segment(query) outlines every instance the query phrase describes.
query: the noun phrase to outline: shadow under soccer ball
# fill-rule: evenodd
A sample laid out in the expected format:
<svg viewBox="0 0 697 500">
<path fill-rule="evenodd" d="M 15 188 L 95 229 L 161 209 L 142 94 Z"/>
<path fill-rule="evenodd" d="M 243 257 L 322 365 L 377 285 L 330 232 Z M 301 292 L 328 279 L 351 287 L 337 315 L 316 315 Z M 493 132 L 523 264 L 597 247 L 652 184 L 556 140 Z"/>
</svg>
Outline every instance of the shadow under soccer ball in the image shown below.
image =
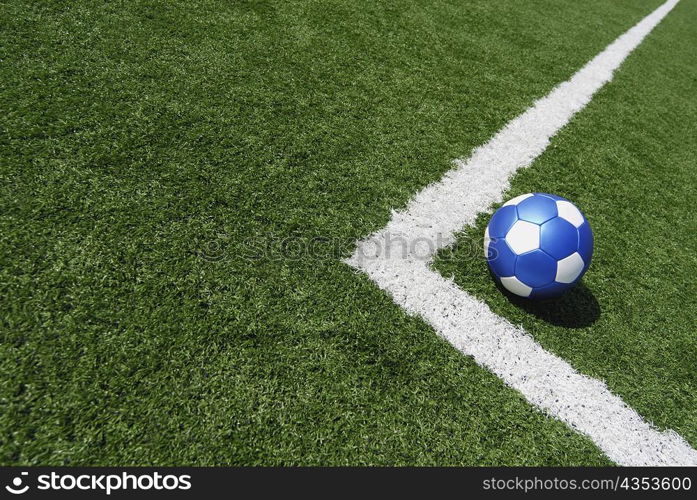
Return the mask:
<svg viewBox="0 0 697 500">
<path fill-rule="evenodd" d="M 504 294 L 509 301 L 527 312 L 553 325 L 569 328 L 582 328 L 590 326 L 597 321 L 601 313 L 601 307 L 591 290 L 580 281 L 576 286 L 559 297 L 541 301 L 534 301 L 514 295 L 499 284 L 496 285 Z"/>
</svg>

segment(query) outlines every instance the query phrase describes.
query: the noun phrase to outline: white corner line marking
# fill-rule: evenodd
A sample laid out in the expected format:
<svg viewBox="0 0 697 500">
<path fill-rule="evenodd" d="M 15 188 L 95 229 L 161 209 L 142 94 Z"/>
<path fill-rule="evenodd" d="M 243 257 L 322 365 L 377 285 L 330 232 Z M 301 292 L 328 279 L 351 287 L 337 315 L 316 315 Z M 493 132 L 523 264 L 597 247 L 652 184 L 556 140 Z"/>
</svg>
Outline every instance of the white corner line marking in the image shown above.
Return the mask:
<svg viewBox="0 0 697 500">
<path fill-rule="evenodd" d="M 395 212 L 386 227 L 358 243 L 354 255 L 344 262 L 364 272 L 399 305 L 411 314 L 420 316 L 457 349 L 494 373 L 540 409 L 587 436 L 612 460 L 621 465 L 633 466 L 654 465 L 697 465 L 697 452 L 673 430 L 659 431 L 609 390 L 604 382 L 578 373 L 566 361 L 546 351 L 527 333 L 492 312 L 489 307 L 430 269 L 430 263 L 438 250 L 454 242 L 456 232 L 473 223 L 478 213 L 485 211 L 501 198 L 516 170 L 530 165 L 547 147 L 551 137 L 569 122 L 573 115 L 584 108 L 599 89 L 613 77 L 613 73 L 630 53 L 675 6 L 679 0 L 669 0 L 612 43 L 568 80 L 555 88 L 521 115 L 511 121 L 487 143 L 473 151 L 469 159 L 455 161 L 455 168 L 417 194 L 403 211 Z"/>
</svg>

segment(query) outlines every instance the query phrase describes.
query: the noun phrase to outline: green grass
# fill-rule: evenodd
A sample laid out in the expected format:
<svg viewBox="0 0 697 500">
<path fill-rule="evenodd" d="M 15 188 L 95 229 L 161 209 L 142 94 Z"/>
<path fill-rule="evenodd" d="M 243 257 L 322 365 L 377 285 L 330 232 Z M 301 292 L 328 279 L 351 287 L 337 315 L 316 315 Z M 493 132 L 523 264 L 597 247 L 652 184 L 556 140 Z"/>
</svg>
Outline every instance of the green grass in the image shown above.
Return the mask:
<svg viewBox="0 0 697 500">
<path fill-rule="evenodd" d="M 256 464 L 392 464 L 557 465 L 609 463 L 591 442 L 536 410 L 494 376 L 437 338 L 427 324 L 408 316 L 368 280 L 338 261 L 356 240 L 383 226 L 396 208 L 451 167 L 450 161 L 471 151 L 660 3 L 555 0 L 440 2 L 406 0 L 379 6 L 374 2 L 79 2 L 15 2 L 3 4 L 0 52 L 0 148 L 0 320 L 0 463 L 7 464 L 77 465 Z M 545 189 L 570 197 L 586 211 L 597 233 L 597 255 L 585 282 L 602 310 L 594 324 L 585 328 L 558 327 L 505 301 L 490 285 L 482 262 L 443 258 L 437 267 L 532 333 L 547 348 L 567 358 L 578 370 L 599 376 L 647 417 L 679 431 L 695 445 L 694 317 L 695 228 L 689 205 L 694 198 L 694 55 L 688 50 L 695 3 L 682 2 L 621 70 L 617 78 L 559 138 L 540 161 L 517 177 L 510 193 Z M 318 236 L 342 244 L 323 258 L 302 258 L 264 250 L 280 241 L 307 242 Z"/>
<path fill-rule="evenodd" d="M 482 258 L 471 258 L 473 245 L 478 251 L 489 215 L 481 214 L 475 227 L 465 231 L 457 246 L 442 253 L 436 266 L 444 275 L 453 275 L 460 286 L 486 301 L 495 312 L 524 327 L 546 348 L 564 358 L 582 372 L 607 381 L 609 387 L 646 418 L 663 428 L 673 428 L 697 448 L 697 299 L 697 219 L 694 214 L 697 180 L 694 155 L 697 150 L 697 103 L 690 94 L 697 81 L 697 58 L 691 40 L 696 3 L 683 2 L 655 31 L 649 41 L 639 47 L 616 77 L 572 123 L 562 131 L 534 166 L 517 174 L 506 198 L 533 191 L 556 193 L 576 201 L 592 223 L 596 239 L 593 263 L 580 288 L 554 302 L 531 305 L 522 300 L 506 298 L 494 285 Z"/>
</svg>

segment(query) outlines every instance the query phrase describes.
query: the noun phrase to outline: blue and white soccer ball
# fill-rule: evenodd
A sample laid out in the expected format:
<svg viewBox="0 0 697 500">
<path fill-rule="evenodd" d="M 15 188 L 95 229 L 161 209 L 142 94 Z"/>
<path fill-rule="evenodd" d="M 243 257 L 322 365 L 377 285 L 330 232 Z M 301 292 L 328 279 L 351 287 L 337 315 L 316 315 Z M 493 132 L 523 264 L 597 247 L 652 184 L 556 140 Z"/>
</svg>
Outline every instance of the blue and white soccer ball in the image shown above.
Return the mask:
<svg viewBox="0 0 697 500">
<path fill-rule="evenodd" d="M 484 250 L 489 266 L 497 281 L 510 292 L 518 296 L 539 299 L 545 299 L 559 296 L 578 282 L 590 265 L 593 252 L 593 234 L 587 219 L 573 203 L 561 197 L 544 193 L 529 193 L 511 199 L 494 213 L 485 232 Z"/>
</svg>

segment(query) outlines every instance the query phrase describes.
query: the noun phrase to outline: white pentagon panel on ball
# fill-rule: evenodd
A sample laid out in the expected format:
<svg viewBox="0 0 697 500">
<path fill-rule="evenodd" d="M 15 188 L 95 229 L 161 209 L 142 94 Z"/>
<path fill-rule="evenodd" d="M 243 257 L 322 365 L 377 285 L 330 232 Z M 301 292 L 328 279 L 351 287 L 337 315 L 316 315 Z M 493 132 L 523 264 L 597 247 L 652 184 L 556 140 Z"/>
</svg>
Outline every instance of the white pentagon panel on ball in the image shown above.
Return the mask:
<svg viewBox="0 0 697 500">
<path fill-rule="evenodd" d="M 489 244 L 491 240 L 489 234 L 489 230 L 488 225 L 485 230 L 484 241 L 484 254 L 485 258 L 488 258 L 488 252 Z"/>
<path fill-rule="evenodd" d="M 514 276 L 510 277 L 505 277 L 501 278 L 501 282 L 504 287 L 509 291 L 514 294 L 523 297 L 529 297 L 533 289 L 520 281 Z"/>
<path fill-rule="evenodd" d="M 514 224 L 506 235 L 505 240 L 513 251 L 518 255 L 539 248 L 540 240 L 540 227 L 536 224 L 529 222 L 520 220 L 514 223 Z"/>
<path fill-rule="evenodd" d="M 503 207 L 504 206 L 516 205 L 528 198 L 534 196 L 532 193 L 527 193 L 513 198 L 505 203 L 504 203 Z"/>
<path fill-rule="evenodd" d="M 584 217 L 575 205 L 570 202 L 563 200 L 556 200 L 558 216 L 566 220 L 572 224 L 577 228 L 582 225 L 584 221 Z"/>
<path fill-rule="evenodd" d="M 582 258 L 578 252 L 577 252 L 557 262 L 557 271 L 555 281 L 561 283 L 572 283 L 581 273 L 585 264 Z"/>
</svg>

